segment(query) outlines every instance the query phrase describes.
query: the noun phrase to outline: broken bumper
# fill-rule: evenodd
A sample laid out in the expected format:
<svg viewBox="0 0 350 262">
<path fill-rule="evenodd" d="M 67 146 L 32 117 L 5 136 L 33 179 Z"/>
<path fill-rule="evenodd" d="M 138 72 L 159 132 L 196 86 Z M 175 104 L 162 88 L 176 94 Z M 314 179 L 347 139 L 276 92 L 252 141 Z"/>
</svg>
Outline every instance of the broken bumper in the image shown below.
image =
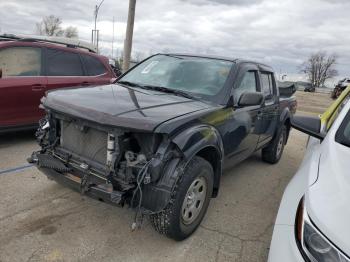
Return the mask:
<svg viewBox="0 0 350 262">
<path fill-rule="evenodd" d="M 84 190 L 83 194 L 98 200 L 111 204 L 121 206 L 124 204 L 123 192 L 113 190 L 109 190 L 108 188 L 103 185 L 99 185 L 95 186 L 89 186 L 87 190 Z M 38 167 L 38 169 L 46 175 L 50 179 L 54 180 L 58 183 L 69 187 L 75 191 L 82 192 L 82 179 L 69 173 L 61 173 L 53 169 L 49 168 Z"/>
<path fill-rule="evenodd" d="M 60 184 L 71 188 L 95 199 L 122 207 L 126 202 L 129 206 L 131 203 L 133 190 L 120 191 L 110 183 L 109 184 L 108 178 L 94 172 L 91 172 L 72 162 L 65 164 L 67 162 L 59 159 L 48 153 L 44 153 L 34 152 L 28 160 L 29 163 L 34 163 L 39 170 L 46 175 L 49 179 L 54 180 Z M 142 192 L 144 196 L 141 205 L 143 209 L 153 212 L 159 212 L 163 210 L 170 201 L 172 189 L 167 186 L 166 180 L 162 180 L 156 185 L 151 183 L 143 186 Z M 176 173 L 177 161 L 174 161 L 166 167 L 164 178 L 167 179 L 172 179 L 172 174 Z"/>
</svg>

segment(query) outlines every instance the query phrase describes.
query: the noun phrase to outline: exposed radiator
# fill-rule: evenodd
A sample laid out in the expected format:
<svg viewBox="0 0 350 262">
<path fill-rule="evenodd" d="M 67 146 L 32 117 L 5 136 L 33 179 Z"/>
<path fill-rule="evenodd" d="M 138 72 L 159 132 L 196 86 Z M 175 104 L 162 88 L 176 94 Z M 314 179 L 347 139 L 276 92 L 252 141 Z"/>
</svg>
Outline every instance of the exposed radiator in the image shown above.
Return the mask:
<svg viewBox="0 0 350 262">
<path fill-rule="evenodd" d="M 61 147 L 80 156 L 93 160 L 102 164 L 106 164 L 107 152 L 107 133 L 91 128 L 82 128 L 74 123 L 72 122 L 61 121 L 61 136 L 60 141 Z"/>
</svg>

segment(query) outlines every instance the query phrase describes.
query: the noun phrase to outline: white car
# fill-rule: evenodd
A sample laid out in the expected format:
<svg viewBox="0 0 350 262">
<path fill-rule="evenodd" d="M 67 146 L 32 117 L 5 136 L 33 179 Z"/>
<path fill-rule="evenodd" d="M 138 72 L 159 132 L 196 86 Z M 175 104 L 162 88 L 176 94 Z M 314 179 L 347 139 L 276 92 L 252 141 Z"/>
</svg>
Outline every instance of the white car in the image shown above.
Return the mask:
<svg viewBox="0 0 350 262">
<path fill-rule="evenodd" d="M 303 117 L 295 116 L 293 123 L 293 127 L 310 135 L 305 157 L 298 171 L 288 185 L 284 193 L 276 220 L 273 233 L 268 261 L 275 262 L 307 261 L 312 262 L 350 262 L 350 256 L 350 100 L 350 87 L 348 87 L 331 108 L 320 118 Z"/>
</svg>

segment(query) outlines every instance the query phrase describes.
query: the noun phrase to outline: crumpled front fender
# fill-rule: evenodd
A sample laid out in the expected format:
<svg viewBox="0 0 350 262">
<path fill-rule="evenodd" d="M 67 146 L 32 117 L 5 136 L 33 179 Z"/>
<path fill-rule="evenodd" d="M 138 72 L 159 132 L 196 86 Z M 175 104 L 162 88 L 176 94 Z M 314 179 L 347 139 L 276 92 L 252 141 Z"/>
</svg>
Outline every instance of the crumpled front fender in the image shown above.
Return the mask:
<svg viewBox="0 0 350 262">
<path fill-rule="evenodd" d="M 186 166 L 191 160 L 199 152 L 204 149 L 210 148 L 216 152 L 218 157 L 216 168 L 213 167 L 214 171 L 214 192 L 213 197 L 215 197 L 219 187 L 223 161 L 223 144 L 219 132 L 213 127 L 206 125 L 201 125 L 190 128 L 169 139 L 176 147 L 169 147 L 169 149 L 181 152 L 181 157 L 167 159 L 167 162 L 157 183 L 145 186 L 143 193 L 145 197 L 142 204 L 145 208 L 154 212 L 158 212 L 164 209 L 168 204 L 170 200 L 177 182 L 186 168 Z"/>
<path fill-rule="evenodd" d="M 222 141 L 221 136 L 217 130 L 213 127 L 208 125 L 198 125 L 200 126 L 195 126 L 187 129 L 174 137 L 172 140 L 178 147 L 183 153 L 186 159 L 189 160 L 198 152 L 202 149 L 209 146 L 214 147 L 218 151 L 220 155 L 220 159 L 222 159 L 224 150 Z"/>
</svg>

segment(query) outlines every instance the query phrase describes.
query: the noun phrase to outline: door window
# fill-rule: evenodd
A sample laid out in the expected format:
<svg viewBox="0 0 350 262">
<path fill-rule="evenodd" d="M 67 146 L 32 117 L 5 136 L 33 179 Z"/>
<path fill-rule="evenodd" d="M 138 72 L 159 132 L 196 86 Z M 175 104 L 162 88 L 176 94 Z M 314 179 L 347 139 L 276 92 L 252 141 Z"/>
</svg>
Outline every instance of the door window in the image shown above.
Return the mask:
<svg viewBox="0 0 350 262">
<path fill-rule="evenodd" d="M 273 83 L 272 74 L 270 73 L 261 73 L 261 77 L 262 91 L 266 99 L 269 99 L 273 97 Z"/>
<path fill-rule="evenodd" d="M 106 72 L 105 66 L 96 58 L 88 55 L 82 55 L 82 56 L 86 71 L 87 71 L 87 75 L 91 76 L 95 76 L 103 74 Z"/>
<path fill-rule="evenodd" d="M 257 92 L 257 83 L 256 72 L 254 71 L 249 71 L 247 72 L 246 72 L 239 86 L 237 86 L 239 87 L 234 89 L 234 94 L 235 102 L 239 102 L 238 101 L 242 93 L 247 92 Z"/>
<path fill-rule="evenodd" d="M 7 48 L 0 50 L 0 68 L 2 71 L 3 77 L 14 76 L 41 76 L 41 48 L 23 47 L 13 47 L 11 48 Z"/>
<path fill-rule="evenodd" d="M 47 75 L 50 76 L 82 76 L 84 75 L 79 55 L 75 53 L 72 53 L 59 50 L 51 49 L 47 49 Z"/>
</svg>

